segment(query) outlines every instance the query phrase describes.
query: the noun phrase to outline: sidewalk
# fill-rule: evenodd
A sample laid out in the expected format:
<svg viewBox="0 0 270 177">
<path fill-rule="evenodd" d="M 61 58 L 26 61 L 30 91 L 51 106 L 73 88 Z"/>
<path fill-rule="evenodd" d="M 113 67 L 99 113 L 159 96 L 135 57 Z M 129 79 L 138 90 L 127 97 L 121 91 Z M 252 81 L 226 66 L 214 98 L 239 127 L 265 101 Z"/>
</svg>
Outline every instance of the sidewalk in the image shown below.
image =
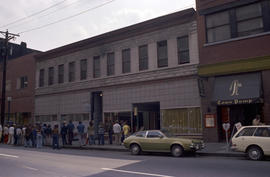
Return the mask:
<svg viewBox="0 0 270 177">
<path fill-rule="evenodd" d="M 244 153 L 238 152 L 234 152 L 228 149 L 228 147 L 226 143 L 205 143 L 206 147 L 203 150 L 197 151 L 197 154 L 203 156 L 213 156 L 232 157 L 244 157 L 245 155 Z M 126 152 L 130 150 L 126 149 L 123 145 L 111 145 L 107 144 L 103 145 L 88 145 L 80 147 L 78 144 L 79 143 L 74 142 L 72 146 L 68 145 L 67 144 L 64 148 L 80 149 L 87 150 L 96 150 L 115 151 Z"/>
</svg>

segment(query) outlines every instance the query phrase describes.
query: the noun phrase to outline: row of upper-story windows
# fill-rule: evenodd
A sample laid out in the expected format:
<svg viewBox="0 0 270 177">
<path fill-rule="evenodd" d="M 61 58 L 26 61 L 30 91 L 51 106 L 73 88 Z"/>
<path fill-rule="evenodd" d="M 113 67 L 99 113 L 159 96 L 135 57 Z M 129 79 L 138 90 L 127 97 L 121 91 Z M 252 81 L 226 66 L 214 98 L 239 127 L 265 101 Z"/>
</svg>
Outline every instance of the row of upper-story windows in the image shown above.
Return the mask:
<svg viewBox="0 0 270 177">
<path fill-rule="evenodd" d="M 184 64 L 190 62 L 189 51 L 189 40 L 188 36 L 185 36 L 177 38 L 177 44 L 178 64 Z M 167 40 L 157 42 L 157 60 L 158 68 L 164 67 L 168 67 L 168 49 Z M 148 45 L 142 45 L 138 47 L 139 65 L 139 71 L 148 70 Z M 126 49 L 122 50 L 122 73 L 131 73 L 131 52 L 130 47 Z M 115 74 L 115 54 L 115 52 L 107 53 L 107 76 L 111 76 Z M 93 56 L 93 78 L 97 78 L 101 77 L 101 67 L 100 56 Z M 87 70 L 88 72 L 87 63 L 87 59 L 81 59 L 80 62 L 80 80 L 83 80 L 87 79 Z M 68 82 L 75 82 L 75 61 L 73 61 L 68 63 Z M 48 86 L 55 84 L 56 82 L 54 78 L 55 76 L 55 67 L 48 67 Z M 60 64 L 62 65 L 58 65 L 58 84 L 64 83 L 64 64 Z M 39 87 L 43 87 L 45 84 L 45 69 L 40 69 L 39 74 Z"/>
<path fill-rule="evenodd" d="M 264 0 L 264 1 L 243 6 L 211 14 L 206 16 L 206 29 L 207 43 L 209 43 L 226 40 L 239 37 L 247 36 L 264 32 L 270 31 L 270 0 Z"/>
</svg>

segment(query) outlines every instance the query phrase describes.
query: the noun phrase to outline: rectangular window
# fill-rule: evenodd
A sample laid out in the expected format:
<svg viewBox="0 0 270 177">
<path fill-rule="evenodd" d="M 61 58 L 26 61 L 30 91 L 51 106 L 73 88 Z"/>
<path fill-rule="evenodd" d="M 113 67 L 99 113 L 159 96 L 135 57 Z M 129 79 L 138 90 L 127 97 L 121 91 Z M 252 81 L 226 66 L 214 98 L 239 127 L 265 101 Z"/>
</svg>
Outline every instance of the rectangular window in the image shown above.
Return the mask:
<svg viewBox="0 0 270 177">
<path fill-rule="evenodd" d="M 115 57 L 114 53 L 108 53 L 107 56 L 107 75 L 109 76 L 114 75 L 114 66 L 115 68 L 114 64 L 115 61 L 114 57 L 115 59 L 114 55 Z"/>
<path fill-rule="evenodd" d="M 189 40 L 188 36 L 183 36 L 185 37 L 180 37 L 177 39 L 178 55 L 178 64 L 182 64 L 191 62 L 190 61 L 189 50 Z"/>
<path fill-rule="evenodd" d="M 69 65 L 69 82 L 71 82 L 75 81 L 75 62 L 70 62 Z"/>
<path fill-rule="evenodd" d="M 247 5 L 216 13 L 208 15 L 206 15 L 206 19 L 207 41 L 209 43 L 214 42 L 221 41 L 233 38 L 245 36 L 261 33 L 265 31 L 269 31 L 270 19 L 269 13 L 270 9 L 270 5 L 264 2 L 258 2 L 260 3 L 255 3 Z"/>
<path fill-rule="evenodd" d="M 129 73 L 131 71 L 130 64 L 131 60 L 130 62 L 130 49 L 125 49 L 123 50 L 122 51 L 122 73 Z"/>
<path fill-rule="evenodd" d="M 139 46 L 139 69 L 140 71 L 145 70 L 149 69 L 148 68 L 148 46 L 146 45 L 141 45 L 143 46 Z"/>
<path fill-rule="evenodd" d="M 229 11 L 224 11 L 226 12 L 221 12 L 214 14 L 206 16 L 206 21 L 207 35 L 207 39 L 208 43 L 230 39 L 231 37 L 230 22 Z"/>
<path fill-rule="evenodd" d="M 87 77 L 87 59 L 82 59 L 80 62 L 80 78 L 81 80 L 85 80 Z"/>
<path fill-rule="evenodd" d="M 20 86 L 21 90 L 22 88 L 26 88 L 28 85 L 28 80 L 27 76 L 24 76 L 20 78 Z"/>
<path fill-rule="evenodd" d="M 257 4 L 254 4 L 238 8 L 236 10 L 237 28 L 238 36 L 245 36 L 260 33 L 264 31 L 263 26 L 262 12 L 262 8 L 260 3 L 255 3 Z"/>
<path fill-rule="evenodd" d="M 60 64 L 62 65 L 58 65 L 58 83 L 64 83 L 64 64 Z"/>
<path fill-rule="evenodd" d="M 54 81 L 54 67 L 50 67 L 48 71 L 48 85 L 53 85 Z"/>
<path fill-rule="evenodd" d="M 39 76 L 39 87 L 43 87 L 44 86 L 44 82 L 45 70 L 44 69 L 40 69 Z"/>
<path fill-rule="evenodd" d="M 100 57 L 99 56 L 95 56 L 93 59 L 93 75 L 94 73 L 93 77 L 96 78 L 100 77 L 101 76 L 100 67 Z"/>
<path fill-rule="evenodd" d="M 167 41 L 161 41 L 157 43 L 157 49 L 158 65 L 159 69 L 161 67 L 167 67 L 168 65 L 168 56 L 167 45 Z"/>
</svg>

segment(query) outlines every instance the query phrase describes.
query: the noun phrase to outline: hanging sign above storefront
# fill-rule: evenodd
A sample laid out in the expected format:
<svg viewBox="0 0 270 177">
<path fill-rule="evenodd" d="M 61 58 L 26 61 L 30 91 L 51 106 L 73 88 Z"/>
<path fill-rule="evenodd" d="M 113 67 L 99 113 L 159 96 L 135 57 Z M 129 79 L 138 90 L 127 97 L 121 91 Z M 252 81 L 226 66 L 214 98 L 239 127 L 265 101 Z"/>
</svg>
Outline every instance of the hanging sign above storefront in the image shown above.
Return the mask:
<svg viewBox="0 0 270 177">
<path fill-rule="evenodd" d="M 249 73 L 251 74 L 232 75 L 228 76 L 218 77 L 215 78 L 215 82 L 213 96 L 213 101 L 218 105 L 234 105 L 243 104 L 262 103 L 263 99 L 261 98 L 262 94 L 261 83 L 261 73 Z"/>
</svg>

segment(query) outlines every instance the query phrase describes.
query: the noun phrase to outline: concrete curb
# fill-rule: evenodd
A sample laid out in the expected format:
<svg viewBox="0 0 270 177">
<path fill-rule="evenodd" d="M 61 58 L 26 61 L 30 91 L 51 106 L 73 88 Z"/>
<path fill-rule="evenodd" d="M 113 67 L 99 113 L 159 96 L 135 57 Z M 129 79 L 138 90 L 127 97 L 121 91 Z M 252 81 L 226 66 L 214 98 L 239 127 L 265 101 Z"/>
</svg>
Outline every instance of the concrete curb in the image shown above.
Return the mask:
<svg viewBox="0 0 270 177">
<path fill-rule="evenodd" d="M 103 146 L 99 147 L 75 147 L 65 146 L 67 147 L 63 147 L 61 148 L 67 149 L 71 149 L 88 150 L 92 150 L 107 151 L 122 152 L 126 152 L 130 151 L 128 149 L 120 148 L 115 148 L 101 147 Z M 241 153 L 221 153 L 205 152 L 197 152 L 195 153 L 200 156 L 204 156 L 221 157 L 246 157 L 246 155 Z"/>
</svg>

